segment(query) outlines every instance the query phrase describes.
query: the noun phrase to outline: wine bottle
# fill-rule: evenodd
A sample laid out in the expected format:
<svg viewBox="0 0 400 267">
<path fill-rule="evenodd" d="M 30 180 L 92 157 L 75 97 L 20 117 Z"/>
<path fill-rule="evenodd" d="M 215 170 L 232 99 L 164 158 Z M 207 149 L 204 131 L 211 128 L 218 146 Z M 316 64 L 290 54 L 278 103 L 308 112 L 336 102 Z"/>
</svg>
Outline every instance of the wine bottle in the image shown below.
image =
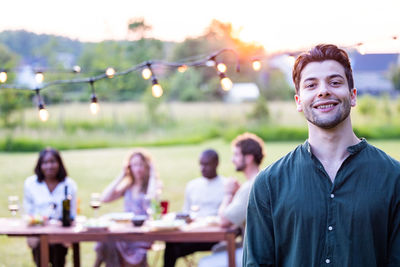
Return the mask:
<svg viewBox="0 0 400 267">
<path fill-rule="evenodd" d="M 70 198 L 68 194 L 68 186 L 66 185 L 64 189 L 65 191 L 65 197 L 63 201 L 62 202 L 62 226 L 66 227 L 71 226 L 71 215 L 70 210 L 71 212 L 71 202 Z"/>
</svg>

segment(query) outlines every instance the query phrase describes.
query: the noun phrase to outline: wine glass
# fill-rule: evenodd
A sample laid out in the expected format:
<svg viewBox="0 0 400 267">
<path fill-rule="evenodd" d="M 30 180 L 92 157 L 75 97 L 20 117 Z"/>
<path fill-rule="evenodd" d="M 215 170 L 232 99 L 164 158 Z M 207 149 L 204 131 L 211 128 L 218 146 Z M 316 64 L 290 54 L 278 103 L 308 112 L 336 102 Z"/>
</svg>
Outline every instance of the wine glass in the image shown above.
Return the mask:
<svg viewBox="0 0 400 267">
<path fill-rule="evenodd" d="M 190 216 L 192 219 L 196 219 L 196 218 L 198 215 L 199 209 L 200 211 L 200 206 L 195 204 L 192 204 L 190 207 Z"/>
<path fill-rule="evenodd" d="M 97 210 L 100 208 L 101 204 L 101 198 L 100 200 L 101 196 L 100 193 L 92 193 L 91 196 L 90 201 L 90 205 L 94 210 L 94 217 L 97 217 Z"/>
<path fill-rule="evenodd" d="M 16 216 L 19 209 L 19 197 L 15 195 L 13 195 L 8 197 L 8 208 L 11 213 L 12 217 L 15 219 Z"/>
<path fill-rule="evenodd" d="M 148 217 L 148 219 L 153 219 L 153 215 L 155 211 L 154 210 L 151 201 L 152 203 L 152 197 L 148 195 L 146 195 L 144 199 L 144 208 L 146 213 Z"/>
<path fill-rule="evenodd" d="M 16 220 L 16 216 L 19 209 L 19 197 L 15 195 L 13 195 L 8 197 L 8 208 L 11 213 L 12 217 L 12 221 L 11 225 L 14 226 L 18 226 L 19 224 L 20 223 Z"/>
<path fill-rule="evenodd" d="M 52 224 L 57 224 L 58 222 L 57 217 L 57 213 L 56 211 L 57 207 L 57 203 L 53 202 L 50 202 L 49 205 L 49 223 Z"/>
</svg>

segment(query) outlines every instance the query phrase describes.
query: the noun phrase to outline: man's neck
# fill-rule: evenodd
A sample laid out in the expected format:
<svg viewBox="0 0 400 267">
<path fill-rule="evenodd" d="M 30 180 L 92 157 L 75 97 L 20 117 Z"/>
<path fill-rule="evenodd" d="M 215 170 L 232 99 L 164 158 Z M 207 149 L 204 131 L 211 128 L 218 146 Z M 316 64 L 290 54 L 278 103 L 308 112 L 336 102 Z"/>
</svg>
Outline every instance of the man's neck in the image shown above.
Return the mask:
<svg viewBox="0 0 400 267">
<path fill-rule="evenodd" d="M 343 162 L 349 155 L 347 148 L 360 142 L 360 141 L 356 136 L 353 131 L 350 121 L 344 121 L 343 123 L 332 129 L 323 129 L 309 123 L 309 139 L 308 139 L 313 155 L 317 157 L 323 165 L 331 180 L 333 182 L 337 172 Z"/>
<path fill-rule="evenodd" d="M 247 166 L 243 171 L 244 174 L 247 180 L 251 180 L 253 178 L 258 174 L 259 170 L 259 166 L 255 164 L 251 164 Z"/>
</svg>

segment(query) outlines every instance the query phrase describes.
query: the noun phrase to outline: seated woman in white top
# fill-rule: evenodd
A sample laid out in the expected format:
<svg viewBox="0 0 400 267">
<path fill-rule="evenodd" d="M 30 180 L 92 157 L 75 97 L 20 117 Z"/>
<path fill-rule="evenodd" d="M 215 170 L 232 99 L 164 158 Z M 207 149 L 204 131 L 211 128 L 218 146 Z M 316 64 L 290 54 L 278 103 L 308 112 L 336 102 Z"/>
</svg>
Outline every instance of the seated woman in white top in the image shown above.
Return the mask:
<svg viewBox="0 0 400 267">
<path fill-rule="evenodd" d="M 62 202 L 65 197 L 65 188 L 67 185 L 68 194 L 71 198 L 71 216 L 73 219 L 76 215 L 76 201 L 77 185 L 72 179 L 67 176 L 67 172 L 65 168 L 61 157 L 59 151 L 52 148 L 47 148 L 40 151 L 38 160 L 34 169 L 35 175 L 29 177 L 25 180 L 24 187 L 24 204 L 25 214 L 33 216 L 38 215 L 57 220 L 61 219 L 62 215 Z M 67 253 L 67 248 L 62 244 L 54 244 L 50 246 L 50 261 L 53 266 L 61 267 L 65 265 L 65 257 Z M 40 249 L 39 240 L 35 238 L 28 238 L 28 244 L 32 249 L 34 260 L 37 266 L 40 266 Z"/>
<path fill-rule="evenodd" d="M 124 212 L 132 212 L 137 215 L 147 215 L 146 210 L 148 206 L 148 200 L 161 193 L 161 183 L 157 178 L 149 155 L 144 150 L 134 150 L 129 156 L 127 161 L 124 166 L 121 174 L 112 181 L 102 194 L 102 202 L 110 202 L 123 197 L 124 199 Z M 98 243 L 95 249 L 97 256 L 94 266 L 100 266 L 103 261 L 107 267 L 130 266 L 147 266 L 147 250 L 152 245 L 147 242 L 131 242 L 119 241 L 117 242 Z"/>
</svg>

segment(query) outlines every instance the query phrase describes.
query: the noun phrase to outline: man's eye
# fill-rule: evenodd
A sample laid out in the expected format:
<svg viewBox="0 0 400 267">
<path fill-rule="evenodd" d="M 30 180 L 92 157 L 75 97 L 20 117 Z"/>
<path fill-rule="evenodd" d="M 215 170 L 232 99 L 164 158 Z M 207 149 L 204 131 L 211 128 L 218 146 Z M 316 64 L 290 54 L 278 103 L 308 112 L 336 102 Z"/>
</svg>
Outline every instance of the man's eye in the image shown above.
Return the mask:
<svg viewBox="0 0 400 267">
<path fill-rule="evenodd" d="M 333 86 L 339 86 L 343 83 L 340 81 L 331 81 L 330 85 L 331 84 Z"/>
<path fill-rule="evenodd" d="M 313 83 L 309 84 L 306 84 L 305 88 L 311 88 L 315 87 L 315 84 Z"/>
</svg>

